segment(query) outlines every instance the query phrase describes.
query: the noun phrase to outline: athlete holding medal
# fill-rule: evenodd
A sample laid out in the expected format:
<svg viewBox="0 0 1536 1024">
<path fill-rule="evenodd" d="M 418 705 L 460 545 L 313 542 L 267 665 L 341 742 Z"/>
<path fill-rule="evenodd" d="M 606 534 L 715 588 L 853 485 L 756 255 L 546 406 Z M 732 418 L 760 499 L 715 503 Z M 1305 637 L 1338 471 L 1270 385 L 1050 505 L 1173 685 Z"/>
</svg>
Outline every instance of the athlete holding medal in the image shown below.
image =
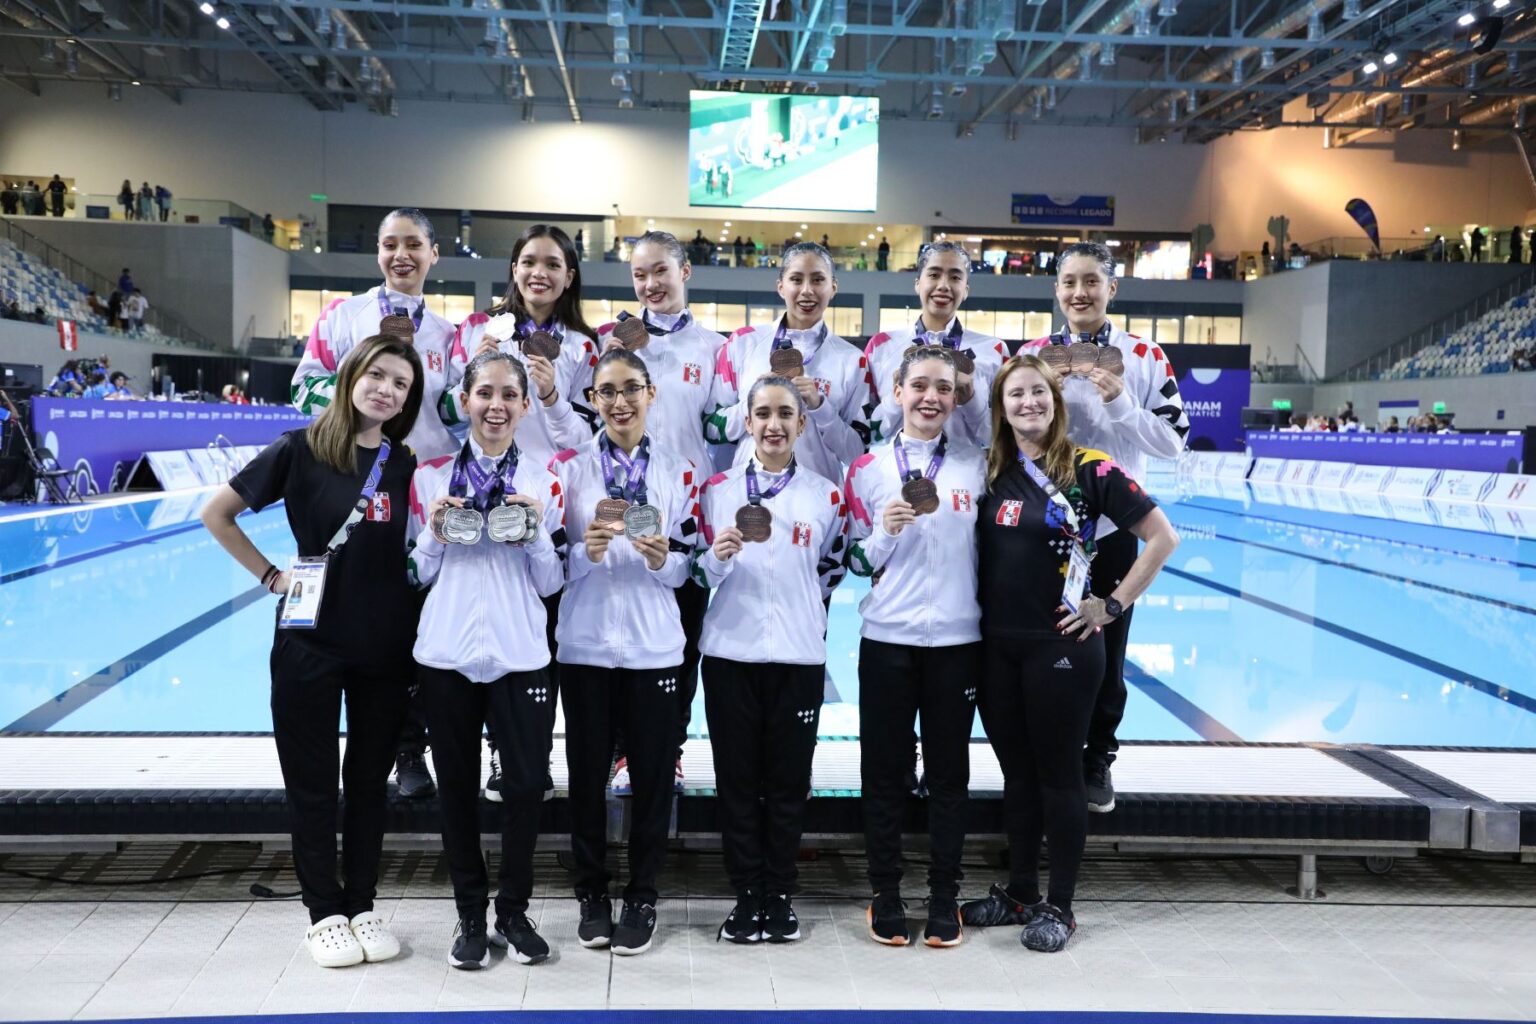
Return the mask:
<svg viewBox="0 0 1536 1024">
<path fill-rule="evenodd" d="M 414 651 L 423 701 L 429 715 L 442 816 L 442 837 L 460 923 L 448 960 L 455 968 L 476 970 L 489 962 L 488 944 L 509 948 L 509 958 L 528 965 L 548 959 L 549 948 L 526 913 L 533 885 L 532 866 L 555 716 L 543 600 L 558 593 L 563 582 L 564 512 L 558 480 L 516 447 L 513 436 L 529 408 L 524 367 L 504 353 L 487 351 L 467 364 L 458 401 L 471 420 L 469 436 L 458 454 L 427 461 L 412 482 L 413 575 L 420 585 L 429 587 Z M 487 724 L 504 740 L 500 794 L 505 801 L 494 929 L 487 931 L 488 879 L 480 842 L 480 742 Z"/>
<path fill-rule="evenodd" d="M 907 945 L 911 940 L 899 887 L 902 876 L 901 834 L 907 787 L 902 780 L 909 763 L 914 720 L 920 720 L 929 800 L 930 860 L 928 914 L 923 940 L 929 946 L 955 946 L 962 941 L 958 897 L 969 775 L 969 745 L 982 657 L 977 599 L 976 508 L 986 488 L 986 461 L 982 450 L 950 440 L 946 428 L 956 407 L 958 372 L 953 353 L 940 346 L 911 347 L 892 374 L 903 425 L 890 444 L 858 458 L 849 471 L 845 487 L 850 513 L 850 569 L 874 582 L 860 606 L 862 639 L 859 653 L 861 770 L 868 870 L 874 898 L 867 915 L 871 938 L 886 945 Z"/>
<path fill-rule="evenodd" d="M 838 485 L 799 464 L 795 446 L 808 422 L 803 393 L 791 379 L 769 376 L 757 380 L 746 394 L 746 425 L 753 444 L 743 463 L 710 479 L 701 492 L 700 541 L 694 557 L 694 577 L 716 591 L 705 618 L 701 647 L 706 710 L 717 781 L 717 801 L 726 869 L 738 900 L 718 935 L 735 943 L 789 942 L 801 936 L 791 901 L 824 685 L 826 601 L 844 573 L 847 513 Z"/>
<path fill-rule="evenodd" d="M 572 547 L 557 631 L 565 725 L 575 889 L 580 905 L 579 939 L 583 946 L 631 956 L 649 949 L 656 924 L 656 875 L 664 859 L 672 796 L 685 639 L 674 589 L 684 583 L 697 532 L 697 477 L 692 463 L 660 443 L 648 430 L 648 415 L 657 393 L 645 361 L 622 347 L 607 351 L 598 362 L 591 397 L 605 427 L 595 438 L 556 457 L 550 468 L 558 475 L 566 502 L 566 533 L 581 540 Z M 624 735 L 633 796 L 628 856 L 629 876 L 616 928 L 608 888 L 605 788 L 617 733 Z"/>
<path fill-rule="evenodd" d="M 1076 927 L 1071 905 L 1087 832 L 1087 808 L 1081 756 L 1105 662 L 1103 630 L 1145 591 L 1179 541 L 1171 523 L 1146 492 L 1103 452 L 1075 447 L 1068 436 L 1067 414 L 1058 375 L 1037 357 L 1016 356 L 1004 364 L 992 388 L 993 444 L 988 455 L 988 491 L 979 511 L 979 598 L 985 657 L 979 699 L 982 720 L 1004 774 L 1004 813 L 1009 842 L 1010 882 L 992 886 L 989 896 L 961 907 L 966 925 L 1024 925 L 1021 941 L 1027 948 L 1048 953 L 1062 950 Z M 1140 555 L 1106 598 L 1093 596 L 1088 575 L 1100 516 L 1145 542 Z M 1043 900 L 1037 875 L 1042 835 L 1050 846 L 1050 886 Z"/>
</svg>

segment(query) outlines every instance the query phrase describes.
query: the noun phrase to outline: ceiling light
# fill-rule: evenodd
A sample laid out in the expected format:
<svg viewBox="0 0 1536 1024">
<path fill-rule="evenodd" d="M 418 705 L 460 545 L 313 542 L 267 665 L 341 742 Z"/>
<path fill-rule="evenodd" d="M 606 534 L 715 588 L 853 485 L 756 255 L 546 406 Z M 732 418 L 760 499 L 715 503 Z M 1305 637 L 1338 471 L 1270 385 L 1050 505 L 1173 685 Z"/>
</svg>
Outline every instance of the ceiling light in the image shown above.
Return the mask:
<svg viewBox="0 0 1536 1024">
<path fill-rule="evenodd" d="M 1159 0 L 1157 11 L 1158 16 L 1162 18 L 1170 18 L 1176 15 L 1178 7 L 1177 0 Z"/>
<path fill-rule="evenodd" d="M 1387 51 L 1382 58 L 1382 64 L 1386 67 L 1390 67 L 1396 64 L 1399 59 L 1398 55 L 1393 51 Z"/>
<path fill-rule="evenodd" d="M 1511 0 L 1493 0 L 1492 5 L 1493 9 L 1497 10 L 1501 10 L 1508 6 Z"/>
<path fill-rule="evenodd" d="M 1457 20 L 1458 25 L 1464 27 L 1470 26 L 1476 21 L 1476 17 L 1472 12 L 1468 11 L 1460 15 Z"/>
<path fill-rule="evenodd" d="M 230 27 L 230 23 L 227 18 L 221 16 L 216 19 L 215 25 L 222 30 L 228 30 Z"/>
<path fill-rule="evenodd" d="M 136 87 L 140 86 L 141 84 L 140 80 L 135 79 L 131 81 L 132 85 Z"/>
<path fill-rule="evenodd" d="M 1379 69 L 1378 65 L 1375 60 L 1370 60 L 1362 67 L 1363 74 L 1370 75 L 1376 74 Z"/>
<path fill-rule="evenodd" d="M 800 226 L 801 230 L 808 230 L 808 228 L 807 224 L 802 223 Z"/>
<path fill-rule="evenodd" d="M 1058 101 L 1058 95 L 1056 85 L 1051 85 L 1047 87 L 1046 98 L 1046 108 L 1050 110 L 1054 110 Z"/>
<path fill-rule="evenodd" d="M 615 71 L 611 77 L 611 86 L 622 89 L 627 86 L 627 79 L 626 74 L 622 71 Z"/>
<path fill-rule="evenodd" d="M 199 10 L 206 16 L 212 16 L 215 9 L 213 5 L 205 1 L 199 5 Z"/>
<path fill-rule="evenodd" d="M 1108 43 L 1103 43 L 1099 52 L 1099 65 L 1107 67 L 1116 66 L 1116 50 L 1114 44 Z"/>
<path fill-rule="evenodd" d="M 323 37 L 330 35 L 332 28 L 332 20 L 329 10 L 322 7 L 317 16 L 315 27 L 318 34 Z"/>
<path fill-rule="evenodd" d="M 1140 6 L 1136 9 L 1133 19 L 1133 35 L 1137 37 L 1149 37 L 1152 33 L 1151 8 L 1146 6 Z"/>
</svg>

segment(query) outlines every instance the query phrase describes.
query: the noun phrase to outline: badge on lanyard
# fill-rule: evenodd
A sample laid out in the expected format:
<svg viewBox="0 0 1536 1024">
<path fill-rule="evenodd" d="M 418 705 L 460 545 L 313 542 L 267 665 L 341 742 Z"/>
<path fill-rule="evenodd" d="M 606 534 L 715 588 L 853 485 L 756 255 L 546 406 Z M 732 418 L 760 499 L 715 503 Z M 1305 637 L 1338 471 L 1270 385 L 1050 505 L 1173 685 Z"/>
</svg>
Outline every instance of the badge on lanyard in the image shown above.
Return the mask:
<svg viewBox="0 0 1536 1024">
<path fill-rule="evenodd" d="M 303 557 L 296 559 L 288 571 L 289 587 L 280 604 L 278 623 L 278 629 L 314 629 L 317 625 L 325 585 L 329 555 L 312 557 Z"/>
<path fill-rule="evenodd" d="M 1062 597 L 1062 601 L 1069 611 L 1075 614 L 1079 611 L 1080 604 L 1087 591 L 1089 579 L 1090 562 L 1080 541 L 1074 541 L 1070 551 L 1066 577 Z"/>
<path fill-rule="evenodd" d="M 1066 577 L 1061 602 L 1073 613 L 1077 613 L 1089 583 L 1091 559 L 1083 543 L 1084 529 L 1077 513 L 1068 499 L 1048 476 L 1020 452 L 1019 462 L 1033 482 L 1043 490 L 1049 499 L 1060 511 L 1064 532 L 1071 540 Z"/>
</svg>

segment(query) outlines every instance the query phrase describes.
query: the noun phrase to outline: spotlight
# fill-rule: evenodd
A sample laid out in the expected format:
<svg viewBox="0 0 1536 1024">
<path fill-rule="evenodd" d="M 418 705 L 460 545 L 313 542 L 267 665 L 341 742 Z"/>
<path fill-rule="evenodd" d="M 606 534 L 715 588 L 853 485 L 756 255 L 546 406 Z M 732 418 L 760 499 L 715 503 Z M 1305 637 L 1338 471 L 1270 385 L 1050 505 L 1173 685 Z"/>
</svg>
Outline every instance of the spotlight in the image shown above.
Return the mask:
<svg viewBox="0 0 1536 1024">
<path fill-rule="evenodd" d="M 67 74 L 74 75 L 78 73 L 79 65 L 79 56 L 76 48 L 70 48 L 65 51 L 65 69 Z"/>
<path fill-rule="evenodd" d="M 230 23 L 227 18 L 220 16 L 215 21 L 216 26 L 222 30 L 228 30 L 230 27 Z"/>
<path fill-rule="evenodd" d="M 199 10 L 206 16 L 213 16 L 215 9 L 212 3 L 204 2 L 199 5 Z"/>
<path fill-rule="evenodd" d="M 1361 11 L 1359 0 L 1344 0 L 1342 7 L 1342 17 L 1346 20 L 1354 21 L 1360 17 Z"/>
<path fill-rule="evenodd" d="M 329 36 L 332 29 L 332 20 L 329 10 L 325 8 L 321 8 L 317 16 L 315 26 L 316 33 L 322 37 Z"/>
<path fill-rule="evenodd" d="M 47 64 L 51 64 L 55 62 L 57 58 L 55 43 L 51 40 L 44 40 L 42 44 L 42 50 L 39 58 L 40 62 Z"/>
<path fill-rule="evenodd" d="M 1047 87 L 1046 100 L 1046 109 L 1054 111 L 1057 104 L 1057 89 L 1055 85 L 1051 85 Z"/>
<path fill-rule="evenodd" d="M 1377 73 L 1379 69 L 1377 62 L 1373 60 L 1370 60 L 1363 66 L 1362 71 L 1365 75 L 1373 75 Z"/>
<path fill-rule="evenodd" d="M 135 79 L 131 81 L 131 85 L 137 87 L 141 85 L 141 80 Z"/>
<path fill-rule="evenodd" d="M 1493 10 L 1501 10 L 1508 6 L 1511 0 L 1493 0 L 1492 4 Z"/>
<path fill-rule="evenodd" d="M 1092 81 L 1093 75 L 1092 61 L 1085 58 L 1080 60 L 1080 65 L 1079 69 L 1081 81 L 1086 82 Z"/>
<path fill-rule="evenodd" d="M 1314 10 L 1309 16 L 1307 22 L 1306 39 L 1311 42 L 1316 42 L 1321 40 L 1324 33 L 1321 11 Z"/>
<path fill-rule="evenodd" d="M 122 88 L 120 83 L 109 83 L 108 90 L 109 99 L 115 102 L 121 101 L 122 95 Z"/>
<path fill-rule="evenodd" d="M 1161 18 L 1170 18 L 1176 16 L 1178 7 L 1177 0 L 1159 0 L 1157 8 L 1157 15 Z"/>
<path fill-rule="evenodd" d="M 1038 120 L 1042 117 L 1043 111 L 1043 98 L 1038 95 L 1034 97 L 1032 116 L 1034 120 Z"/>
<path fill-rule="evenodd" d="M 1382 64 L 1386 67 L 1390 67 L 1394 65 L 1398 62 L 1399 58 L 1396 52 L 1389 50 L 1382 56 Z"/>
<path fill-rule="evenodd" d="M 616 88 L 625 88 L 627 85 L 627 75 L 622 71 L 615 71 L 611 77 L 611 85 Z"/>
<path fill-rule="evenodd" d="M 398 100 L 392 96 L 388 105 L 388 116 L 394 118 L 398 118 L 399 114 L 399 107 Z"/>
<path fill-rule="evenodd" d="M 1145 38 L 1152 35 L 1151 8 L 1147 6 L 1139 6 L 1134 13 L 1133 22 L 1133 36 Z"/>
<path fill-rule="evenodd" d="M 1242 85 L 1244 78 L 1243 60 L 1239 58 L 1234 61 L 1232 68 L 1232 84 L 1237 85 Z"/>
<path fill-rule="evenodd" d="M 1468 11 L 1460 15 L 1457 20 L 1457 24 L 1462 27 L 1468 27 L 1475 23 L 1477 19 L 1473 12 Z"/>
</svg>

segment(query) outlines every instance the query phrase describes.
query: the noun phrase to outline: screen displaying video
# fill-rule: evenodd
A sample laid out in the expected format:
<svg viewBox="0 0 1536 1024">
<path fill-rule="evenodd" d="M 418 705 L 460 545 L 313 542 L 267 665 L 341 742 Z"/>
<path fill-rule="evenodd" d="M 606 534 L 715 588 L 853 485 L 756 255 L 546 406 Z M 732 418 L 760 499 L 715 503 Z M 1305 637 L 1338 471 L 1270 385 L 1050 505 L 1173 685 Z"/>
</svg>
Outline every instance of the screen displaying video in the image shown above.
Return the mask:
<svg viewBox="0 0 1536 1024">
<path fill-rule="evenodd" d="M 761 95 L 732 92 L 694 91 L 690 94 L 689 158 L 690 205 L 749 208 L 870 212 L 876 211 L 879 103 L 878 98 Z"/>
</svg>

